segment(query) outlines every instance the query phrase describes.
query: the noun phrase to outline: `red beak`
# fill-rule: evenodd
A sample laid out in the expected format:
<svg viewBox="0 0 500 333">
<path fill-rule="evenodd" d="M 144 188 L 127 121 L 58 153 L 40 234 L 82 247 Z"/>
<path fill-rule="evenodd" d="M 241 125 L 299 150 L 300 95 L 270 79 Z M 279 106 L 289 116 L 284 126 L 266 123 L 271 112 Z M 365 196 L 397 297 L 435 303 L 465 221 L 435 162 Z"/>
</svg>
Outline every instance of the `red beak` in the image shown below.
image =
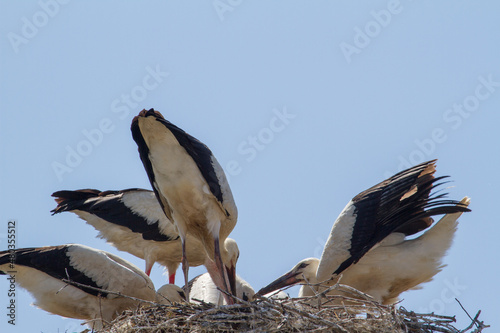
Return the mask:
<svg viewBox="0 0 500 333">
<path fill-rule="evenodd" d="M 299 273 L 294 271 L 290 271 L 275 280 L 268 285 L 257 292 L 258 295 L 265 295 L 279 289 L 292 285 L 302 282 L 301 281 L 298 277 Z"/>
<path fill-rule="evenodd" d="M 230 286 L 231 293 L 235 296 L 237 296 L 236 291 L 236 279 L 235 266 L 229 267 L 231 268 L 226 267 L 226 269 Z"/>
</svg>

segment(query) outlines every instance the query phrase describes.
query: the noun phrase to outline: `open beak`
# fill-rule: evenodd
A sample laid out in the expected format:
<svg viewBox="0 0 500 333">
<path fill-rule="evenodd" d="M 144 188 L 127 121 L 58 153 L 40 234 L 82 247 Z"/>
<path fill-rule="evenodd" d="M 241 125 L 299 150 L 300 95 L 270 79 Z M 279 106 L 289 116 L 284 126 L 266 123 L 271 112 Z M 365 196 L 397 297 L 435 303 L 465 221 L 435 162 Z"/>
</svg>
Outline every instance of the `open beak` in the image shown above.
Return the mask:
<svg viewBox="0 0 500 333">
<path fill-rule="evenodd" d="M 290 271 L 272 282 L 268 285 L 257 292 L 258 295 L 265 295 L 270 293 L 276 290 L 292 285 L 296 284 L 301 282 L 301 281 L 298 277 L 299 273 L 294 271 Z"/>
<path fill-rule="evenodd" d="M 226 265 L 226 269 L 230 286 L 231 293 L 235 296 L 237 296 L 236 291 L 236 277 L 235 266 L 233 266 L 229 268 Z"/>
</svg>

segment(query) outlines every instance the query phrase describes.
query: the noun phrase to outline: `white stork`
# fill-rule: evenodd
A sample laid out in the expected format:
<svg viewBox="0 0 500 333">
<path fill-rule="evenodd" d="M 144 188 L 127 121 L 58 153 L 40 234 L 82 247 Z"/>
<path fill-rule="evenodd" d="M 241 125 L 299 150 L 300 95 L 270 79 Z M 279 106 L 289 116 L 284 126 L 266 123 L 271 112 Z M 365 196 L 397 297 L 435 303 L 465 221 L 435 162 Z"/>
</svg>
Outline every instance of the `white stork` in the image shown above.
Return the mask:
<svg viewBox="0 0 500 333">
<path fill-rule="evenodd" d="M 26 248 L 0 252 L 0 273 L 9 275 L 14 278 L 16 283 L 30 292 L 36 300 L 35 305 L 48 312 L 66 317 L 91 321 L 87 324 L 95 330 L 99 330 L 126 309 L 135 309 L 142 301 L 154 301 L 156 293 L 152 281 L 138 268 L 132 264 L 110 253 L 98 250 L 80 244 L 66 244 L 68 245 L 42 247 L 38 248 Z M 63 282 L 67 280 L 72 282 Z"/>
<path fill-rule="evenodd" d="M 237 209 L 229 186 L 223 170 L 208 147 L 198 140 L 163 118 L 159 112 L 152 109 L 142 111 L 132 121 L 131 129 L 133 138 L 138 146 L 139 153 L 155 193 L 166 215 L 177 226 L 182 243 L 183 254 L 182 263 L 186 286 L 188 281 L 188 259 L 186 255 L 186 241 L 188 233 L 199 240 L 203 245 L 213 265 L 206 265 L 207 269 L 217 286 L 228 292 L 234 292 L 234 282 L 235 276 L 228 276 L 224 267 L 230 260 L 228 250 L 222 245 L 235 226 L 237 218 Z M 228 297 L 227 302 L 232 303 L 232 299 Z"/>
<path fill-rule="evenodd" d="M 103 192 L 93 189 L 83 189 L 72 191 L 59 191 L 52 194 L 58 204 L 51 212 L 55 214 L 67 211 L 75 213 L 82 219 L 99 231 L 99 237 L 104 239 L 119 250 L 127 252 L 146 261 L 145 273 L 149 276 L 152 267 L 156 261 L 166 267 L 169 275 L 169 283 L 175 283 L 175 274 L 182 257 L 182 247 L 178 232 L 173 224 L 168 220 L 156 198 L 153 191 L 142 189 L 129 189 L 117 191 L 107 191 Z M 198 239 L 188 235 L 186 254 L 191 267 L 202 265 L 207 259 L 206 252 Z M 239 255 L 239 251 L 235 241 L 229 238 L 225 242 L 225 246 L 228 250 L 231 262 L 235 265 Z M 228 266 L 228 270 L 234 270 L 234 266 Z"/>
<path fill-rule="evenodd" d="M 435 161 L 430 161 L 401 172 L 354 197 L 336 220 L 320 260 L 316 258 L 303 259 L 290 271 L 260 290 L 257 294 L 265 294 L 286 286 L 301 283 L 317 284 L 329 280 L 324 286 L 332 285 L 331 278 L 342 274 L 341 283 L 351 286 L 374 297 L 379 301 L 385 304 L 393 303 L 401 293 L 428 281 L 443 268 L 442 259 L 451 245 L 457 224 L 456 220 L 464 212 L 468 211 L 469 198 L 464 198 L 460 202 L 442 199 L 444 194 L 430 196 L 431 191 L 443 177 L 434 178 Z M 431 216 L 447 214 L 433 227 L 417 238 L 404 240 L 406 236 L 413 235 L 430 227 L 433 222 Z M 299 296 L 310 296 L 325 288 L 302 286 Z M 330 294 L 337 294 L 337 290 L 332 290 Z"/>
<path fill-rule="evenodd" d="M 166 305 L 170 305 L 173 303 L 180 303 L 186 301 L 186 297 L 184 291 L 179 287 L 173 284 L 166 284 L 159 288 L 156 293 L 156 302 L 160 304 Z"/>
<path fill-rule="evenodd" d="M 217 287 L 208 273 L 205 273 L 194 278 L 188 283 L 189 297 L 189 302 L 195 303 L 201 301 L 219 306 L 228 304 L 222 293 L 217 288 Z M 252 301 L 255 294 L 255 292 L 248 282 L 247 282 L 237 275 L 236 274 L 235 284 L 236 288 L 236 292 L 235 296 L 245 301 Z"/>
</svg>

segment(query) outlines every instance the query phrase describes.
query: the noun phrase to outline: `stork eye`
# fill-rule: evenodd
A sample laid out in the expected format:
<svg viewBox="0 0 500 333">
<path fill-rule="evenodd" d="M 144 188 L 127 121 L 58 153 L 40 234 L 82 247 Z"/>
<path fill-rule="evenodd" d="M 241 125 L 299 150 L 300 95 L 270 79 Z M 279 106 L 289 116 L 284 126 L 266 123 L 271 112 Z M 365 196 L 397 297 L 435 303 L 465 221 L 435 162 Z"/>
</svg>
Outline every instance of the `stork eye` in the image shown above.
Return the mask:
<svg viewBox="0 0 500 333">
<path fill-rule="evenodd" d="M 305 263 L 301 263 L 298 267 L 298 269 L 302 269 L 307 267 L 309 264 Z"/>
<path fill-rule="evenodd" d="M 243 297 L 241 298 L 245 301 L 248 301 L 248 297 L 245 292 L 244 294 L 243 292 Z"/>
</svg>

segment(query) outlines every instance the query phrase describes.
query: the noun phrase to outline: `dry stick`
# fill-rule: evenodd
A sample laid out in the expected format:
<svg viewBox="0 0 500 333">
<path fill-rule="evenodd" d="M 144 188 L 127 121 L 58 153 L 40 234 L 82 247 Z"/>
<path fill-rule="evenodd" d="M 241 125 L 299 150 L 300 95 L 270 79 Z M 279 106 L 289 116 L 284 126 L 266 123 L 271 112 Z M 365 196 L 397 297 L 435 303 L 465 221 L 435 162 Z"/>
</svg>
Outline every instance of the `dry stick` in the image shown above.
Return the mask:
<svg viewBox="0 0 500 333">
<path fill-rule="evenodd" d="M 68 284 L 86 288 L 97 291 L 109 294 L 116 295 L 122 297 L 127 298 L 145 303 L 152 305 L 158 306 L 162 304 L 159 304 L 154 302 L 141 299 L 131 296 L 125 295 L 119 292 L 116 292 L 90 286 L 83 284 L 67 279 L 62 279 L 62 281 Z"/>
<path fill-rule="evenodd" d="M 335 323 L 318 317 L 310 314 L 306 312 L 296 309 L 290 307 L 285 305 L 281 305 L 287 310 L 290 311 L 308 318 L 322 323 L 331 327 L 333 326 L 338 328 L 344 332 L 349 332 L 339 325 Z M 259 295 L 255 295 L 255 297 L 259 298 L 259 299 L 273 307 L 279 309 L 279 307 L 273 304 L 266 299 L 266 298 Z"/>
<path fill-rule="evenodd" d="M 340 285 L 340 281 L 342 277 L 342 274 L 341 274 L 337 276 L 339 277 L 338 278 L 335 284 L 324 291 L 318 294 L 316 294 L 318 297 L 318 310 L 322 309 L 321 308 L 322 303 L 321 302 L 322 297 L 325 297 L 330 290 L 337 289 Z M 330 280 L 333 281 L 333 277 L 331 277 Z"/>
<path fill-rule="evenodd" d="M 213 312 L 217 312 L 223 308 L 217 307 L 211 309 L 204 312 L 200 312 L 192 315 L 186 319 L 189 323 L 190 322 L 197 319 L 202 316 L 205 315 L 209 314 Z M 250 306 L 251 308 L 255 307 L 252 304 L 237 297 L 217 287 L 218 290 L 223 293 L 231 297 L 238 302 L 247 306 Z M 200 302 L 203 304 L 210 304 L 208 303 L 207 303 L 202 300 L 194 299 L 195 300 Z M 230 309 L 228 308 L 233 308 L 236 306 L 230 305 L 229 305 L 225 308 Z M 238 304 L 236 304 L 237 308 Z"/>
<path fill-rule="evenodd" d="M 92 320 L 85 321 L 85 323 L 93 323 L 92 327 L 91 328 L 91 332 L 94 332 L 94 323 L 100 320 L 102 324 L 105 322 L 103 318 L 102 314 L 101 297 L 98 297 L 99 303 L 100 319 L 98 318 L 90 319 Z M 68 286 L 66 285 L 62 287 L 55 293 L 57 294 L 62 290 Z M 69 274 L 67 268 L 65 268 L 66 277 L 67 277 L 69 281 Z M 63 278 L 63 282 L 65 282 L 65 281 Z M 107 321 L 106 324 L 109 324 Z"/>
<path fill-rule="evenodd" d="M 438 321 L 433 321 L 429 318 L 409 312 L 410 317 L 409 319 L 415 320 L 417 319 L 425 321 L 424 323 L 420 322 L 416 325 L 409 325 L 406 329 L 402 325 L 400 329 L 415 333 L 418 329 L 420 331 L 427 330 L 427 331 L 434 330 L 435 332 L 452 333 L 458 333 L 458 330 L 450 326 L 437 326 L 445 320 L 449 321 L 453 321 L 453 317 L 449 317 L 439 316 Z M 214 325 L 221 324 L 220 319 L 224 319 L 224 316 L 228 316 L 232 323 L 240 323 L 242 319 L 239 315 L 235 318 L 231 317 L 232 311 L 239 309 L 238 305 L 231 308 L 223 307 L 219 309 L 221 312 L 218 316 L 216 311 L 212 310 L 209 314 L 210 318 L 202 318 L 197 322 L 190 325 L 191 328 L 196 328 L 196 325 L 206 323 L 207 330 L 210 330 L 218 328 Z M 281 322 L 281 329 L 287 329 L 286 322 L 283 321 L 283 318 L 291 318 L 295 319 L 300 317 L 295 317 L 295 313 L 291 316 L 287 316 L 287 312 L 290 314 L 285 307 L 281 306 L 282 307 L 277 306 L 282 312 L 281 320 L 277 317 L 272 318 L 271 321 L 277 323 Z M 254 309 L 262 311 L 263 308 L 269 311 L 266 314 L 274 313 L 279 315 L 280 311 L 270 308 L 259 301 L 255 303 L 250 303 Z M 306 326 L 309 328 L 317 331 L 328 330 L 328 328 L 314 327 L 316 325 L 323 326 L 323 323 L 320 323 L 313 318 Z M 274 332 L 280 329 L 271 327 L 264 328 L 261 326 L 254 331 L 270 331 Z M 184 313 L 194 310 L 197 311 L 203 310 L 197 306 L 186 306 L 186 310 Z M 185 321 L 185 317 L 178 319 L 177 322 L 185 328 L 182 329 L 188 329 L 184 326 Z M 270 301 L 264 303 L 271 305 L 276 305 L 280 303 L 279 301 L 270 300 Z M 170 323 L 161 322 L 160 327 L 156 327 L 157 331 L 161 327 L 168 327 Z M 396 311 L 396 307 L 393 306 L 389 307 L 384 307 L 382 308 L 393 311 Z M 150 310 L 149 314 L 157 317 L 161 315 Z M 298 324 L 292 320 L 291 329 L 298 329 L 294 324 Z M 401 314 L 404 316 L 405 310 L 401 308 Z M 174 308 L 178 310 L 184 309 L 184 306 L 178 308 Z M 366 321 L 365 324 L 369 324 L 374 321 Z M 219 327 L 224 330 L 227 328 Z M 226 310 L 226 314 L 222 313 Z M 384 314 L 388 314 L 387 310 Z M 148 327 L 143 324 L 142 326 Z M 385 322 L 383 319 L 381 322 Z M 217 316 L 214 317 L 213 314 Z M 174 320 L 174 325 L 176 321 Z M 305 326 L 301 328 L 305 328 Z"/>
<path fill-rule="evenodd" d="M 451 316 L 439 315 L 432 312 L 433 313 L 428 313 L 420 314 L 414 313 L 416 312 L 406 310 L 404 307 L 400 307 L 399 311 L 408 316 L 425 317 L 432 317 L 440 319 L 444 319 L 451 322 L 456 322 L 456 320 L 455 316 Z"/>
<path fill-rule="evenodd" d="M 102 304 L 101 302 L 102 298 L 100 294 L 98 298 L 99 304 L 99 309 L 100 315 L 101 325 L 104 326 L 104 322 L 105 322 L 103 318 L 102 311 Z M 94 324 L 96 323 L 93 323 L 92 330 L 93 333 L 94 331 Z M 107 321 L 106 324 L 109 324 Z"/>
<path fill-rule="evenodd" d="M 243 300 L 217 287 L 218 290 L 223 293 L 231 297 L 237 301 L 238 302 L 244 305 L 249 306 L 252 310 L 252 314 L 254 309 L 260 310 L 259 309 L 256 305 L 249 302 Z M 227 306 L 230 307 L 234 307 L 232 306 Z M 278 313 L 280 313 L 279 310 Z"/>
<path fill-rule="evenodd" d="M 418 326 L 421 328 L 426 329 L 424 328 L 430 329 L 434 332 L 451 333 L 456 333 L 456 331 L 450 331 L 450 330 L 446 328 L 442 328 L 437 326 L 431 326 L 429 325 L 425 327 L 421 326 Z"/>
<path fill-rule="evenodd" d="M 348 301 L 354 303 L 359 303 L 363 305 L 367 305 L 365 304 L 368 303 L 372 304 L 371 301 L 353 298 L 345 296 L 339 295 L 325 295 L 327 296 L 323 296 L 328 300 L 322 305 L 325 305 L 336 300 L 343 300 Z M 308 301 L 313 299 L 317 296 L 305 296 L 307 297 L 302 297 L 292 298 L 289 300 L 294 301 L 302 301 L 301 304 L 305 304 L 306 305 L 311 306 L 308 302 Z M 328 308 L 334 307 L 345 308 L 341 305 L 330 305 L 332 306 L 328 306 Z"/>
<path fill-rule="evenodd" d="M 398 312 L 395 306 L 393 305 L 391 308 L 391 313 L 392 315 L 399 327 L 404 327 L 405 333 L 408 333 L 408 327 L 405 323 L 404 325 L 404 319 L 402 320 L 401 318 L 398 314 Z"/>
<path fill-rule="evenodd" d="M 471 329 L 474 324 L 476 324 L 477 328 L 475 331 L 476 332 L 481 332 L 483 328 L 486 328 L 491 326 L 489 325 L 484 325 L 484 322 L 482 322 L 478 321 L 478 318 L 481 312 L 481 310 L 480 309 L 474 318 L 472 318 L 463 306 L 460 301 L 456 298 L 455 299 L 459 304 L 463 310 L 472 321 L 472 323 L 464 330 L 460 332 L 465 332 Z"/>
<path fill-rule="evenodd" d="M 478 318 L 481 312 L 480 309 L 474 318 L 474 319 L 471 318 L 472 321 L 470 325 L 465 329 L 459 332 L 462 333 L 466 332 L 469 330 L 476 324 Z M 477 329 L 472 332 L 481 332 L 483 328 L 491 327 L 488 325 L 484 325 L 483 322 L 479 322 L 480 324 L 477 328 Z"/>
<path fill-rule="evenodd" d="M 455 299 L 461 307 L 462 309 L 472 321 L 472 326 L 475 322 L 475 319 L 472 318 L 467 311 L 463 306 L 460 301 L 456 298 Z M 476 324 L 478 328 L 480 326 Z"/>
<path fill-rule="evenodd" d="M 316 296 L 309 296 L 312 297 L 316 297 L 318 303 L 317 305 L 318 311 L 321 310 L 321 306 L 329 303 L 333 300 L 331 299 L 323 304 L 321 300 L 324 296 L 325 298 L 329 292 L 333 290 L 339 290 L 346 293 L 351 294 L 365 300 L 374 302 L 372 304 L 378 307 L 378 302 L 375 302 L 373 297 L 350 286 L 342 284 L 340 282 L 342 278 L 342 273 L 337 276 L 333 277 L 333 276 L 329 279 L 316 284 L 311 284 L 304 278 L 306 281 L 306 285 L 312 289 Z M 312 286 L 317 286 L 326 288 L 324 291 L 317 293 L 315 289 L 312 288 Z M 324 284 L 334 280 L 335 278 L 337 279 L 336 283 L 331 286 L 324 285 Z M 345 300 L 354 301 L 346 297 Z M 344 309 L 347 313 L 347 311 L 344 305 Z M 341 290 L 340 289 L 345 289 Z"/>
<path fill-rule="evenodd" d="M 251 303 L 248 302 L 241 299 L 236 296 L 229 293 L 224 290 L 223 290 L 218 287 L 217 288 L 218 290 L 223 293 L 227 295 L 237 301 L 241 303 L 246 305 L 251 306 Z"/>
<path fill-rule="evenodd" d="M 400 311 L 404 314 L 411 315 L 410 319 L 412 323 L 404 323 L 406 326 L 407 324 L 416 328 L 421 328 L 430 327 L 436 331 L 449 333 L 453 331 L 450 329 L 449 323 L 456 321 L 454 317 L 435 315 L 434 313 L 426 315 L 415 315 L 412 311 L 412 313 L 407 312 L 403 307 Z M 378 308 L 379 311 L 385 308 L 376 302 L 364 300 L 364 305 L 366 306 L 369 304 Z M 348 286 L 346 289 L 351 292 L 359 296 L 360 295 L 364 297 L 368 298 L 367 295 L 353 288 L 351 290 Z M 393 315 L 397 323 L 403 324 L 401 321 L 401 317 L 397 315 L 395 307 L 391 307 L 393 310 Z M 323 292 L 326 293 L 337 286 L 333 286 Z M 357 300 L 351 299 L 351 301 L 357 301 L 363 304 L 363 300 Z M 442 325 L 446 327 L 441 328 L 434 325 Z M 424 318 L 424 316 L 430 317 L 432 315 L 433 319 L 428 318 Z M 341 298 L 346 299 L 346 298 L 342 296 L 338 296 L 337 298 Z M 452 328 L 454 332 L 457 332 L 456 328 Z M 406 331 L 408 331 L 408 327 L 404 327 Z M 418 319 L 423 320 L 423 322 L 419 322 Z M 298 299 L 292 299 L 293 302 Z M 344 310 L 347 311 L 347 310 L 344 305 Z M 316 294 L 319 296 L 321 294 Z"/>
<path fill-rule="evenodd" d="M 304 284 L 310 287 L 309 288 L 314 292 L 315 296 L 317 296 L 317 302 L 318 310 L 322 309 L 321 308 L 321 296 L 324 294 L 318 294 L 316 290 L 312 288 L 312 284 L 310 284 L 310 283 L 304 274 L 301 275 L 306 283 Z M 332 279 L 331 277 L 330 280 Z M 338 284 L 338 281 L 337 282 Z"/>
<path fill-rule="evenodd" d="M 337 298 L 341 298 L 347 300 L 357 302 L 367 301 L 374 304 L 380 304 L 375 301 L 373 297 L 350 286 L 342 284 L 337 283 L 332 286 L 322 286 L 328 288 L 323 291 L 319 293 L 315 293 L 315 296 L 310 296 L 295 298 L 293 299 L 312 299 L 318 297 L 324 297 L 328 298 L 333 296 Z M 360 299 L 356 299 L 350 298 L 346 296 L 340 295 L 326 295 L 331 291 L 336 289 L 349 294 L 360 297 Z M 312 284 L 308 286 L 315 286 L 321 284 Z M 339 290 L 343 288 L 345 290 Z"/>
<path fill-rule="evenodd" d="M 286 288 L 281 289 L 278 289 L 270 293 L 270 295 L 266 297 L 272 299 L 274 295 L 275 296 L 279 294 L 279 293 L 285 289 Z M 286 289 L 290 288 L 291 287 L 293 286 L 288 286 Z M 289 296 L 287 293 L 287 298 L 289 298 Z"/>
<path fill-rule="evenodd" d="M 475 322 L 478 323 L 479 323 L 479 325 L 477 329 L 472 332 L 482 332 L 482 329 L 490 327 L 490 325 L 485 325 L 482 321 L 480 322 L 477 320 L 481 312 L 481 310 L 479 310 L 474 319 Z"/>
<path fill-rule="evenodd" d="M 171 304 L 169 305 L 174 305 L 175 302 L 172 301 L 167 298 L 167 297 L 160 293 L 157 293 L 157 296 L 160 297 L 165 300 L 169 303 Z M 167 305 L 165 304 L 160 304 L 163 305 Z"/>
<path fill-rule="evenodd" d="M 340 287 L 347 290 L 345 291 L 354 295 L 361 296 L 362 296 L 364 300 L 365 300 L 372 302 L 376 300 L 372 297 L 372 296 L 358 290 L 357 289 L 347 285 L 339 284 L 339 288 Z M 376 303 L 378 303 L 377 301 Z"/>
<path fill-rule="evenodd" d="M 206 309 L 208 310 L 198 312 L 198 313 L 192 315 L 187 318 L 186 321 L 190 322 L 196 320 L 200 317 L 204 316 L 205 315 L 210 315 L 210 314 L 215 312 L 216 313 L 222 309 L 215 307 L 217 308 Z"/>
<path fill-rule="evenodd" d="M 341 304 L 337 305 L 333 304 L 328 307 L 332 307 L 336 308 L 337 307 L 343 309 L 346 313 L 350 312 L 347 310 L 345 302 L 355 303 L 353 304 L 349 304 L 349 308 L 365 308 L 368 306 L 378 310 L 378 314 L 382 314 L 382 309 L 385 309 L 386 307 L 374 300 L 358 298 L 354 298 L 341 295 L 328 295 L 324 296 L 327 300 L 322 305 L 328 305 L 328 303 L 332 303 L 337 300 L 341 301 Z M 355 293 L 352 291 L 357 291 L 353 287 L 352 290 L 346 290 L 345 293 Z M 363 293 L 359 294 L 364 297 Z M 358 304 L 360 305 L 353 305 Z M 344 285 L 339 285 L 342 286 Z"/>
<path fill-rule="evenodd" d="M 448 324 L 451 322 L 455 322 L 455 317 L 442 316 L 431 314 L 434 318 L 439 320 L 434 320 L 428 319 L 423 316 L 417 316 L 413 313 L 414 312 L 410 313 L 403 308 L 401 310 L 402 314 L 406 314 L 411 316 L 410 319 L 412 319 L 412 323 L 414 328 L 419 327 L 419 328 L 430 327 L 437 331 L 442 332 L 451 333 L 450 329 L 440 328 L 434 325 L 438 324 L 444 325 L 449 328 Z M 380 314 L 383 314 L 382 310 L 388 308 L 376 302 L 367 300 L 361 300 L 349 299 L 352 301 L 356 301 L 360 303 L 364 304 L 364 307 L 371 305 L 373 309 L 377 308 Z M 407 333 L 408 331 L 408 327 L 404 327 L 401 317 L 397 315 L 395 306 L 391 306 L 390 308 L 394 318 L 399 325 L 403 327 Z M 419 317 L 425 322 L 418 322 Z M 346 297 L 340 296 L 335 297 L 338 298 L 344 298 Z M 344 309 L 347 313 L 347 309 L 344 304 Z M 455 333 L 458 330 L 454 329 Z M 329 296 L 333 298 L 336 296 Z M 370 310 L 365 308 L 366 311 Z M 350 306 L 351 309 L 354 306 Z M 354 290 L 350 290 L 355 292 L 357 294 Z M 361 293 L 362 297 L 364 295 Z M 293 301 L 297 299 L 292 299 Z M 441 320 L 438 319 L 445 319 Z"/>
<path fill-rule="evenodd" d="M 329 320 L 318 317 L 318 313 L 314 314 L 293 308 L 296 301 L 307 301 L 308 298 L 290 299 L 278 301 L 255 295 L 260 301 L 249 303 L 231 295 L 235 299 L 247 306 L 253 315 L 255 309 L 260 318 L 265 317 L 270 319 L 257 321 L 257 325 L 262 321 L 262 326 L 256 328 L 252 326 L 255 331 L 277 331 L 288 328 L 297 329 L 295 320 L 301 316 L 310 320 L 306 325 L 310 329 L 321 331 L 331 329 L 332 325 L 347 333 L 345 328 Z M 419 330 L 431 330 L 444 333 L 458 333 L 459 331 L 449 324 L 456 321 L 454 317 L 436 315 L 433 313 L 424 315 L 406 311 L 402 306 L 398 311 L 395 306 L 388 307 L 369 300 L 358 299 L 354 300 L 344 296 L 338 296 L 326 295 L 327 303 L 335 299 L 345 299 L 357 302 L 361 305 L 348 305 L 350 311 L 356 308 L 362 309 L 367 313 L 378 311 L 381 316 L 380 322 L 384 322 L 384 317 L 392 313 L 397 321 L 393 323 L 402 323 L 399 327 L 407 332 L 415 332 Z M 196 327 L 195 325 L 204 323 L 210 326 L 209 330 L 218 328 L 214 325 L 221 324 L 221 319 L 228 317 L 231 323 L 240 323 L 251 316 L 248 312 L 234 316 L 234 310 L 242 309 L 241 305 L 237 304 L 232 306 L 212 308 L 207 311 L 201 305 L 184 305 L 178 308 L 176 312 L 168 312 L 173 314 L 183 310 L 184 315 L 191 311 L 195 312 L 190 316 L 190 323 L 186 321 L 186 316 L 174 318 L 161 323 L 155 328 L 167 327 L 172 324 L 182 325 L 184 329 Z M 353 320 L 349 315 L 341 325 L 346 325 Z M 159 317 L 154 309 L 147 312 L 150 316 Z M 334 310 L 336 306 L 327 306 L 323 311 Z M 276 323 L 279 328 L 269 327 L 270 323 Z M 479 312 L 473 322 L 483 324 L 477 320 Z M 315 307 L 305 303 L 310 309 Z M 479 326 L 477 333 L 484 327 Z M 149 322 L 149 317 L 142 319 Z M 210 318 L 203 318 L 204 314 Z M 247 322 L 255 319 L 251 317 Z M 264 308 L 267 312 L 261 312 Z M 374 321 L 366 321 L 367 324 Z M 205 303 L 205 308 L 209 305 Z M 225 330 L 227 328 L 219 327 Z"/>
<path fill-rule="evenodd" d="M 165 327 L 169 327 L 170 325 L 170 323 L 175 323 L 175 322 L 183 319 L 185 318 L 181 318 L 175 317 L 166 321 L 165 321 L 158 326 L 158 328 Z M 186 324 L 188 324 L 189 317 L 184 320 L 186 320 Z M 201 312 L 206 311 L 206 309 L 202 310 L 201 309 L 199 313 L 203 313 Z M 193 315 L 189 316 L 192 317 L 192 316 Z"/>
<path fill-rule="evenodd" d="M 413 311 L 409 312 L 405 309 L 402 306 L 399 311 L 404 315 L 406 315 L 412 321 L 408 322 L 403 322 L 406 330 L 409 326 L 412 329 L 432 329 L 433 331 L 447 333 L 457 333 L 457 329 L 453 327 L 450 328 L 449 323 L 455 322 L 455 317 L 443 316 L 433 314 L 427 314 L 423 315 L 414 313 Z M 440 327 L 435 325 L 443 325 L 446 327 Z M 431 319 L 432 318 L 437 318 L 438 320 Z M 419 319 L 424 321 L 420 323 Z M 438 319 L 446 319 L 444 320 L 440 320 Z"/>
</svg>

